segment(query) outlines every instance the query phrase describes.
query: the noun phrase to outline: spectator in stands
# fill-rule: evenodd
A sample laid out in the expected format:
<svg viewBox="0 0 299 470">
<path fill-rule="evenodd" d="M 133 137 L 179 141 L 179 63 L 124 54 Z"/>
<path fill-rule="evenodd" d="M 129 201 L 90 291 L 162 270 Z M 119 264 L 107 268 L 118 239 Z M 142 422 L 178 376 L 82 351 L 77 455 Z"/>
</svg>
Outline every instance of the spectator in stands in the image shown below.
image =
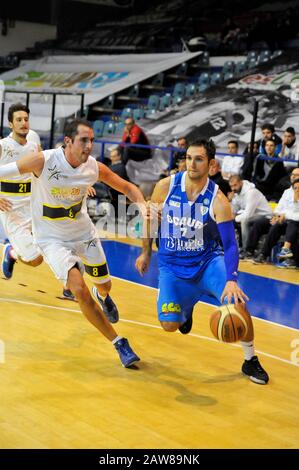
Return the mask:
<svg viewBox="0 0 299 470">
<path fill-rule="evenodd" d="M 129 117 L 125 119 L 125 125 L 124 132 L 122 138 L 122 144 L 131 144 L 150 145 L 149 141 L 146 135 L 142 129 L 136 124 L 133 118 Z M 135 147 L 123 146 L 122 160 L 125 165 L 129 160 L 140 162 L 152 158 L 152 152 L 150 148 Z"/>
<path fill-rule="evenodd" d="M 286 230 L 284 243 L 282 248 L 277 257 L 280 261 L 283 260 L 282 267 L 286 267 L 290 268 L 295 267 L 295 262 L 290 258 L 293 258 L 293 253 L 292 249 L 294 249 L 298 241 L 299 221 L 299 178 L 292 183 L 293 197 L 291 203 L 285 210 L 283 215 L 285 220 L 286 226 Z"/>
<path fill-rule="evenodd" d="M 170 170 L 170 174 L 174 174 L 179 172 L 183 172 L 186 171 L 186 156 L 184 155 L 179 159 L 177 160 L 177 164 L 175 169 Z"/>
<path fill-rule="evenodd" d="M 244 160 L 241 172 L 242 179 L 250 181 L 252 181 L 254 167 L 256 158 L 259 153 L 258 148 L 259 150 L 259 141 L 258 143 L 257 141 L 253 143 L 253 149 L 251 153 L 250 150 L 250 143 L 247 145 L 243 153 L 244 156 L 243 159 Z"/>
<path fill-rule="evenodd" d="M 272 140 L 275 144 L 275 156 L 278 156 L 281 151 L 282 144 L 282 140 L 275 132 L 275 126 L 269 123 L 264 123 L 261 128 L 263 136 L 263 137 L 259 142 L 259 153 L 262 154 L 266 154 L 266 150 L 265 145 L 268 140 Z"/>
<path fill-rule="evenodd" d="M 222 172 L 222 176 L 225 180 L 229 180 L 230 176 L 235 175 L 239 175 L 244 162 L 243 157 L 235 156 L 238 152 L 238 142 L 234 140 L 232 140 L 228 142 L 228 151 L 229 155 L 225 156 L 223 159 L 221 170 Z"/>
<path fill-rule="evenodd" d="M 129 181 L 129 179 L 126 171 L 126 167 L 122 161 L 121 150 L 118 146 L 110 151 L 109 157 L 111 161 L 111 163 L 109 167 L 112 171 L 122 178 L 127 181 Z M 118 196 L 123 193 L 120 193 L 113 188 L 109 188 L 111 196 L 112 203 L 115 210 L 116 217 L 117 215 L 118 217 L 118 210 L 119 206 L 118 202 Z"/>
<path fill-rule="evenodd" d="M 295 160 L 297 160 L 298 163 L 294 163 L 284 162 L 284 166 L 288 169 L 291 169 L 298 166 L 299 165 L 299 144 L 296 140 L 296 136 L 295 131 L 293 127 L 288 127 L 284 132 L 282 143 L 282 147 L 280 152 L 279 155 L 280 157 Z"/>
<path fill-rule="evenodd" d="M 268 139 L 265 143 L 265 155 L 258 156 L 253 177 L 253 181 L 258 189 L 265 195 L 268 200 L 273 200 L 277 201 L 281 196 L 281 191 L 279 190 L 278 183 L 283 176 L 286 175 L 286 171 L 282 161 L 276 161 L 278 160 L 271 161 L 271 158 L 276 158 L 277 154 L 275 144 L 272 139 Z M 269 157 L 269 159 L 265 159 L 265 156 Z"/>
<path fill-rule="evenodd" d="M 227 196 L 230 191 L 231 191 L 229 183 L 225 180 L 223 178 L 221 172 L 221 167 L 218 161 L 215 158 L 214 163 L 211 167 L 210 165 L 209 174 L 209 178 L 217 184 L 222 192 Z"/>
<path fill-rule="evenodd" d="M 280 237 L 285 234 L 287 226 L 286 219 L 298 221 L 298 194 L 295 196 L 294 185 L 296 181 L 296 193 L 298 190 L 299 172 L 299 168 L 297 168 L 292 171 L 291 178 L 292 185 L 289 189 L 285 190 L 274 211 L 274 215 L 270 221 L 262 220 L 257 220 L 251 228 L 249 239 L 248 250 L 253 253 L 254 250 L 257 246 L 259 240 L 262 235 L 267 233 L 267 236 L 260 253 L 254 258 L 254 262 L 258 264 L 261 263 L 266 263 L 269 259 L 272 249 L 277 243 Z"/>
<path fill-rule="evenodd" d="M 173 158 L 172 163 L 171 170 L 179 168 L 178 167 L 178 163 L 183 157 L 183 160 L 186 156 L 186 151 L 188 147 L 188 143 L 186 137 L 182 136 L 182 137 L 177 138 L 177 143 L 176 147 L 180 149 L 182 151 L 177 151 L 173 153 Z"/>
<path fill-rule="evenodd" d="M 115 147 L 117 148 L 113 148 L 110 152 L 109 158 L 111 162 L 109 166 L 112 171 L 122 178 L 128 181 L 129 181 L 128 174 L 127 176 L 126 168 L 122 160 L 121 150 L 120 147 Z"/>
<path fill-rule="evenodd" d="M 272 214 L 272 211 L 265 197 L 259 190 L 255 188 L 254 184 L 248 181 L 244 180 L 238 175 L 232 175 L 229 180 L 230 188 L 234 194 L 231 200 L 233 212 L 235 217 L 235 222 L 240 224 L 241 228 L 242 246 L 244 251 L 247 251 L 249 230 L 254 221 L 261 216 L 271 218 Z"/>
</svg>

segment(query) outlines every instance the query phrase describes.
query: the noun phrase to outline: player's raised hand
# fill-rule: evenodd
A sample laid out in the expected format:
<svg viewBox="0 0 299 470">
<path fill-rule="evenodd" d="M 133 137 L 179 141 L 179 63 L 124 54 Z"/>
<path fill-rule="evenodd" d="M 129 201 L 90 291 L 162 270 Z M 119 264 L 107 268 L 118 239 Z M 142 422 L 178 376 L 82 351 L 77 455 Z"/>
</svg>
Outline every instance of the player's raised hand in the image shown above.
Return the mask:
<svg viewBox="0 0 299 470">
<path fill-rule="evenodd" d="M 0 211 L 6 212 L 11 210 L 12 208 L 12 203 L 8 200 L 5 198 L 0 198 Z"/>
</svg>

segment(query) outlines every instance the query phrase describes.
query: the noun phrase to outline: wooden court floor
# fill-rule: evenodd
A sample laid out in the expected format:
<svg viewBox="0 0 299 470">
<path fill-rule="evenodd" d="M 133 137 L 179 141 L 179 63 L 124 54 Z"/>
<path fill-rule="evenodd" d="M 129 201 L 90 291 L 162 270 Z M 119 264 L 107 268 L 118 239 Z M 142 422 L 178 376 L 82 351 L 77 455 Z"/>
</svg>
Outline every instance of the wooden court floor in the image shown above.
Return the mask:
<svg viewBox="0 0 299 470">
<path fill-rule="evenodd" d="M 294 350 L 294 341 L 299 347 L 299 331 L 255 318 L 256 346 L 260 360 L 270 375 L 270 382 L 266 387 L 254 384 L 240 374 L 243 355 L 240 346 L 223 344 L 213 339 L 209 329 L 209 315 L 215 308 L 206 304 L 197 304 L 194 316 L 194 326 L 191 334 L 184 336 L 179 333 L 165 333 L 158 325 L 155 306 L 156 290 L 115 278 L 112 292 L 121 314 L 121 321 L 116 325 L 119 333 L 128 338 L 142 360 L 135 369 L 123 369 L 114 348 L 83 318 L 76 303 L 59 299 L 61 286 L 45 264 L 37 268 L 30 268 L 18 263 L 11 281 L 0 279 L 0 404 L 0 448 L 97 448 L 102 449 L 133 448 L 298 448 L 299 438 L 299 369 L 291 355 Z"/>
</svg>

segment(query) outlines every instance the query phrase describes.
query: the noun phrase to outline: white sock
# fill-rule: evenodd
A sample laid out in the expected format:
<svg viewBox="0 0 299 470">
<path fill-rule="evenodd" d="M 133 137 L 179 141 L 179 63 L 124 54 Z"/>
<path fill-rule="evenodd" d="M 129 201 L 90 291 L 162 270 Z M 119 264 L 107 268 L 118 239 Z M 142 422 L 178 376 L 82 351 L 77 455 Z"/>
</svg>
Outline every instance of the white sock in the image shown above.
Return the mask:
<svg viewBox="0 0 299 470">
<path fill-rule="evenodd" d="M 117 336 L 116 338 L 112 340 L 112 344 L 115 345 L 115 343 L 121 339 L 123 338 L 121 336 Z"/>
<path fill-rule="evenodd" d="M 254 345 L 253 341 L 247 342 L 242 341 L 239 343 L 241 343 L 244 353 L 245 360 L 250 360 L 255 354 L 254 349 Z"/>
</svg>

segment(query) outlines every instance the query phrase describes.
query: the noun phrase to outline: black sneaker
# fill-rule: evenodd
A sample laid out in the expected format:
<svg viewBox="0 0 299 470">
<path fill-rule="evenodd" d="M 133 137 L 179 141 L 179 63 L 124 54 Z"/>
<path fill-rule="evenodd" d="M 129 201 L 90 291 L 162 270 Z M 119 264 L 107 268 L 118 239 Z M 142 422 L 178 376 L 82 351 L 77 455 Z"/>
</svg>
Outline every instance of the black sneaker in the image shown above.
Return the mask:
<svg viewBox="0 0 299 470">
<path fill-rule="evenodd" d="M 181 325 L 179 328 L 179 331 L 183 334 L 187 334 L 191 331 L 193 323 L 193 312 L 192 312 L 188 319 L 183 323 Z"/>
<path fill-rule="evenodd" d="M 248 251 L 242 251 L 241 253 L 240 251 L 239 258 L 240 260 L 244 260 L 244 261 L 248 260 L 252 260 L 254 256 L 254 254 L 252 252 Z"/>
<path fill-rule="evenodd" d="M 266 264 L 268 261 L 268 259 L 261 253 L 259 254 L 255 257 L 253 259 L 253 263 L 256 264 Z"/>
<path fill-rule="evenodd" d="M 258 384 L 267 384 L 269 380 L 269 377 L 267 373 L 262 367 L 260 364 L 257 356 L 253 356 L 250 360 L 245 360 L 242 366 L 242 370 L 243 374 L 249 377 L 251 381 L 252 381 Z"/>
<path fill-rule="evenodd" d="M 103 300 L 100 296 L 96 287 L 94 286 L 92 289 L 92 293 L 95 299 L 100 305 L 105 315 L 111 324 L 112 323 L 117 323 L 119 320 L 119 315 L 118 310 L 115 304 L 109 295 L 106 296 L 105 300 Z"/>
</svg>

